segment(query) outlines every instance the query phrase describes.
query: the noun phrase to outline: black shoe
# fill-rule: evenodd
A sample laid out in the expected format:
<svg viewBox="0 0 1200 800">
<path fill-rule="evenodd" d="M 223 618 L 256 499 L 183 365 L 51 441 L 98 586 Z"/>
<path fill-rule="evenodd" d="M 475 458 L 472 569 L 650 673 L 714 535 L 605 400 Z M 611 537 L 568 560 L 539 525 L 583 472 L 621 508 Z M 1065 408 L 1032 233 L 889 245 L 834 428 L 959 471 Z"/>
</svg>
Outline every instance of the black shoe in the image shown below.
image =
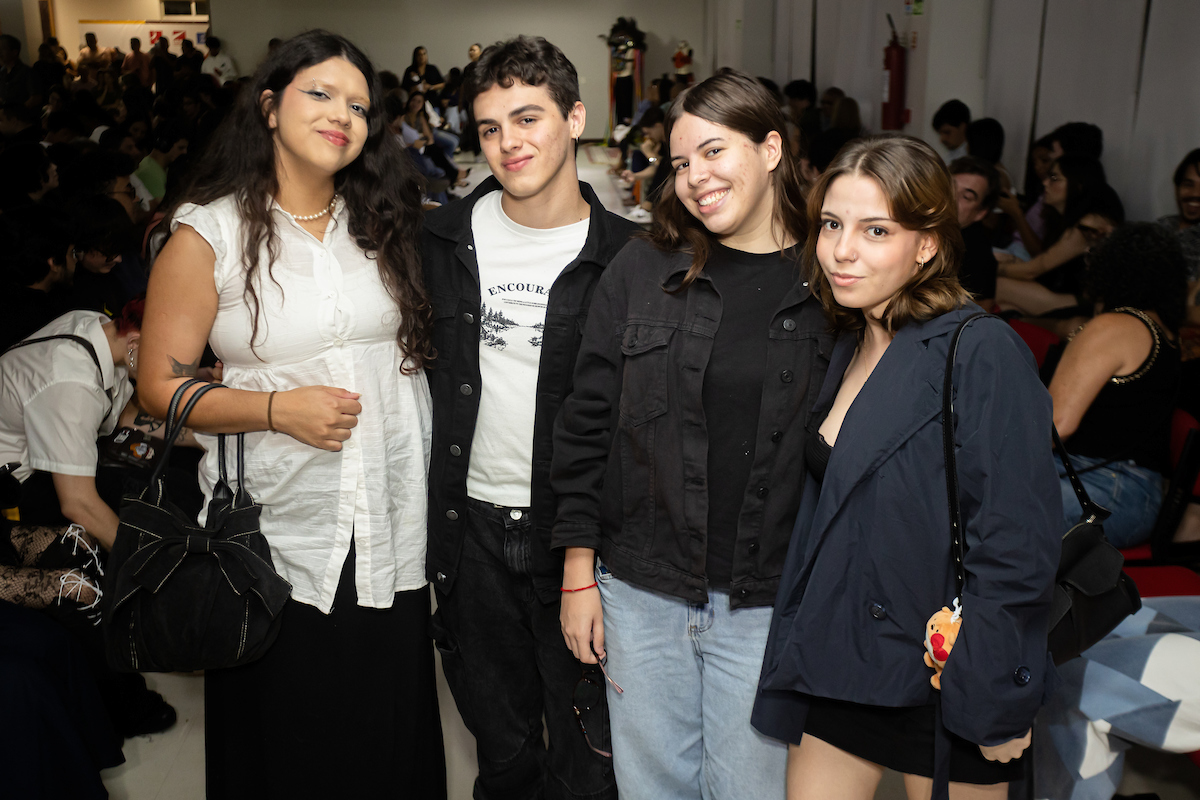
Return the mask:
<svg viewBox="0 0 1200 800">
<path fill-rule="evenodd" d="M 157 692 L 147 689 L 137 708 L 124 715 L 124 719 L 120 720 L 118 726 L 122 735 L 126 738 L 162 732 L 172 727 L 177 720 L 177 713 Z"/>
</svg>

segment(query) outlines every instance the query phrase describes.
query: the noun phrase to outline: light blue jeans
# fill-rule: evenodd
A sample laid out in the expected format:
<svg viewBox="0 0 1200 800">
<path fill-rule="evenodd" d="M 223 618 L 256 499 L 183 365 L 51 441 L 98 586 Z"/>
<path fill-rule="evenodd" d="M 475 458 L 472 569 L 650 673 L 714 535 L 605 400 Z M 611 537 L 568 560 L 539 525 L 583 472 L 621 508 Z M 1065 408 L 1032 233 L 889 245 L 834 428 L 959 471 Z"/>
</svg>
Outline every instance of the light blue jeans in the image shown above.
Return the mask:
<svg viewBox="0 0 1200 800">
<path fill-rule="evenodd" d="M 1117 548 L 1128 548 L 1149 540 L 1162 504 L 1167 482 L 1158 472 L 1140 466 L 1132 461 L 1119 461 L 1101 466 L 1103 459 L 1072 455 L 1071 462 L 1076 471 L 1096 467 L 1079 474 L 1090 500 L 1113 513 L 1102 523 L 1107 540 Z M 1064 510 L 1065 531 L 1080 521 L 1082 507 L 1061 464 L 1061 458 L 1056 452 Z"/>
<path fill-rule="evenodd" d="M 608 691 L 614 771 L 622 800 L 781 800 L 785 796 L 787 746 L 756 732 L 749 724 L 772 613 L 770 606 L 730 610 L 728 592 L 711 591 L 709 604 L 694 604 L 618 580 L 598 561 L 596 574 L 603 605 L 607 670 L 625 692 Z"/>
</svg>

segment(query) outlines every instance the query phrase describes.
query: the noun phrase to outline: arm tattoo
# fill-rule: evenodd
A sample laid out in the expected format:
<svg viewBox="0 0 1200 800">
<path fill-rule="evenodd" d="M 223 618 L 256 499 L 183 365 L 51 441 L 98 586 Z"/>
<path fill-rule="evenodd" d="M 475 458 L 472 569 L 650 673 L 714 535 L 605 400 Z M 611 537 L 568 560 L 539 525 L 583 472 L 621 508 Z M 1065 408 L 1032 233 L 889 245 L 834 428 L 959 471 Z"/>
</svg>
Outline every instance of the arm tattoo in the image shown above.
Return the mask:
<svg viewBox="0 0 1200 800">
<path fill-rule="evenodd" d="M 153 435 L 163 426 L 164 422 L 155 418 L 149 414 L 143 411 L 139 411 L 135 416 L 134 421 L 134 426 L 146 429 L 146 432 Z"/>
<path fill-rule="evenodd" d="M 180 362 L 173 357 L 168 356 L 171 362 L 171 367 L 173 375 L 177 377 L 193 377 L 197 375 L 200 360 L 199 358 L 189 364 L 185 364 Z"/>
</svg>

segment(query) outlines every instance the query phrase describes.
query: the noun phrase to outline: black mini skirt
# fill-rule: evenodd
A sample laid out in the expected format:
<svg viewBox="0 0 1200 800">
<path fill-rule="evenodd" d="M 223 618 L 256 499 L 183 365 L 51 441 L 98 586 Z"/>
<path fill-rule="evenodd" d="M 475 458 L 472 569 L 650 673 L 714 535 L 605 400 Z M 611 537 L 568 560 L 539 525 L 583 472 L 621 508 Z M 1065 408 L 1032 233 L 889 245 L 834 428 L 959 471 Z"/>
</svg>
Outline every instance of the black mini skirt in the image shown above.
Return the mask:
<svg viewBox="0 0 1200 800">
<path fill-rule="evenodd" d="M 847 752 L 879 765 L 899 772 L 933 778 L 934 764 L 935 710 L 933 705 L 897 708 L 873 706 L 810 696 L 810 705 L 803 732 Z M 950 781 L 962 783 L 988 785 L 1019 780 L 1024 776 L 1024 757 L 1003 764 L 985 759 L 976 745 L 950 732 L 951 743 Z"/>
</svg>

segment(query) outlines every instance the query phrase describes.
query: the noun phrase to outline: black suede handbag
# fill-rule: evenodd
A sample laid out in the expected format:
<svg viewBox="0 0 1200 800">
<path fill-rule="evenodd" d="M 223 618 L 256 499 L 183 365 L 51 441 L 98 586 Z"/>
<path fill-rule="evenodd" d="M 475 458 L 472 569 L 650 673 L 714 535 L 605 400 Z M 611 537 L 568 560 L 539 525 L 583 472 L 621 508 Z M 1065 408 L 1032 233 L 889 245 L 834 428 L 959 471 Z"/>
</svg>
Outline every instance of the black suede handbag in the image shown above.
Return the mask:
<svg viewBox="0 0 1200 800">
<path fill-rule="evenodd" d="M 112 668 L 125 671 L 190 671 L 238 666 L 261 657 L 276 638 L 291 585 L 275 572 L 267 543 L 258 525 L 261 509 L 244 488 L 244 434 L 237 434 L 237 491 L 231 490 L 226 471 L 226 435 L 218 436 L 219 474 L 203 528 L 172 504 L 167 495 L 163 474 L 171 451 L 195 403 L 207 392 L 222 386 L 193 379 L 176 390 L 169 408 L 164 448 L 146 489 L 123 497 L 116 540 L 108 560 L 102 605 L 107 658 Z M 185 389 L 201 383 L 176 420 L 176 413 Z"/>
<path fill-rule="evenodd" d="M 1141 608 L 1141 600 L 1135 584 L 1123 571 L 1124 557 L 1105 537 L 1102 523 L 1111 513 L 1091 501 L 1056 430 L 1052 426 L 1052 439 L 1083 510 L 1080 521 L 1064 534 L 1050 615 L 1048 648 L 1057 666 L 1073 658 L 1109 634 L 1121 621 Z M 943 433 L 951 524 L 952 554 L 955 563 L 957 596 L 961 597 L 965 578 L 963 564 L 965 553 L 962 531 L 953 433 L 952 372 L 959 340 L 967 324 L 989 314 L 979 313 L 963 320 L 950 342 L 944 383 L 943 404 Z"/>
</svg>

